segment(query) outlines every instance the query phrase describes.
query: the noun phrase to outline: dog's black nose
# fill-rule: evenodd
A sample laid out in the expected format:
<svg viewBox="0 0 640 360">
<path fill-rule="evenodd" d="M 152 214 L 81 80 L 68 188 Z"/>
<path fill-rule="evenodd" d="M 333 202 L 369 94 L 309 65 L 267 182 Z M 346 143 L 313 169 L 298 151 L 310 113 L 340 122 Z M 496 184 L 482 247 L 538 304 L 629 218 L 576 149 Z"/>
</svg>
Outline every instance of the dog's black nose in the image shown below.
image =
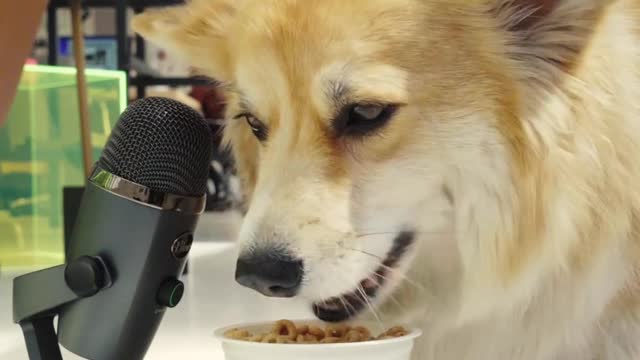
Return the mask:
<svg viewBox="0 0 640 360">
<path fill-rule="evenodd" d="M 292 297 L 296 295 L 301 283 L 303 271 L 303 265 L 302 261 L 295 260 L 289 257 L 275 256 L 277 255 L 266 253 L 260 254 L 253 254 L 249 256 L 242 256 L 238 259 L 237 264 L 235 277 L 237 282 L 244 286 L 255 290 L 266 296 L 273 297 Z"/>
</svg>

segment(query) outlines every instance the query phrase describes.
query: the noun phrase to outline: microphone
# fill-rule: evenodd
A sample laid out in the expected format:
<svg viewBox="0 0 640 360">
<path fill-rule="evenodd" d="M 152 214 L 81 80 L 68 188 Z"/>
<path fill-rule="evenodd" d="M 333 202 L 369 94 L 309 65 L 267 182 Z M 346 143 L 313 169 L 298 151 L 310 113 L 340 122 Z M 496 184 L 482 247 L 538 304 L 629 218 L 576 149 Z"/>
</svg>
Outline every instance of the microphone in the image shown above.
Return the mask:
<svg viewBox="0 0 640 360">
<path fill-rule="evenodd" d="M 197 112 L 178 102 L 162 98 L 145 98 L 132 103 L 124 112 L 113 130 L 100 158 L 88 180 L 70 239 L 67 258 L 71 260 L 63 269 L 66 294 L 58 296 L 58 341 L 68 350 L 85 358 L 95 360 L 143 359 L 167 308 L 175 307 L 180 300 L 185 286 L 178 280 L 184 268 L 199 215 L 204 211 L 207 176 L 213 149 L 209 127 Z M 46 270 L 14 280 L 14 320 L 22 325 L 29 348 L 31 342 L 27 329 L 34 326 L 22 321 L 27 314 L 45 310 L 35 297 L 48 294 L 34 294 L 36 286 L 27 282 L 44 282 Z M 59 277 L 60 269 L 54 274 Z"/>
</svg>

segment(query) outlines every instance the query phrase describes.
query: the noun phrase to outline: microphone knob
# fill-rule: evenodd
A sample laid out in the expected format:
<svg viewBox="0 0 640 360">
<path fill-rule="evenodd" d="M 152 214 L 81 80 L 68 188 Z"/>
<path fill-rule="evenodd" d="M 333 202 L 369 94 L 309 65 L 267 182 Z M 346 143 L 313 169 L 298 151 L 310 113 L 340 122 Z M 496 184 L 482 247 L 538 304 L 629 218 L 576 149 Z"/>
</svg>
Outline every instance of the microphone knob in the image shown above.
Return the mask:
<svg viewBox="0 0 640 360">
<path fill-rule="evenodd" d="M 72 261 L 66 266 L 64 274 L 66 284 L 76 295 L 82 298 L 93 296 L 105 286 L 105 272 L 101 263 L 95 258 L 88 256 L 82 256 Z"/>
<path fill-rule="evenodd" d="M 184 284 L 180 281 L 176 279 L 168 279 L 163 282 L 158 291 L 157 296 L 157 301 L 159 305 L 171 308 L 177 306 L 181 299 L 184 293 Z"/>
</svg>

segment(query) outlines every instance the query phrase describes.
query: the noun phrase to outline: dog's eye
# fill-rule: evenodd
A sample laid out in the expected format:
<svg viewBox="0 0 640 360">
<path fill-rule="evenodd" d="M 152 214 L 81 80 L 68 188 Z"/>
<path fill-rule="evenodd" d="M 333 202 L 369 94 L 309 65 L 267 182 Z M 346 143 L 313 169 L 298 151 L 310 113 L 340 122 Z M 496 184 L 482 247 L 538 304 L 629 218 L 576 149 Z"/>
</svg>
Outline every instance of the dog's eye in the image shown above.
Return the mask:
<svg viewBox="0 0 640 360">
<path fill-rule="evenodd" d="M 365 136 L 383 127 L 397 110 L 397 106 L 388 104 L 351 104 L 343 108 L 338 116 L 335 120 L 333 125 L 335 130 L 339 135 L 356 137 Z"/>
<path fill-rule="evenodd" d="M 364 119 L 373 120 L 377 118 L 382 114 L 386 107 L 379 105 L 356 105 L 353 109 L 353 113 L 357 116 L 364 118 Z"/>
<path fill-rule="evenodd" d="M 241 118 L 241 117 L 245 118 L 246 122 L 247 122 L 256 138 L 261 141 L 265 141 L 268 133 L 267 128 L 262 122 L 253 115 L 248 113 L 247 113 L 236 116 L 236 118 Z"/>
</svg>

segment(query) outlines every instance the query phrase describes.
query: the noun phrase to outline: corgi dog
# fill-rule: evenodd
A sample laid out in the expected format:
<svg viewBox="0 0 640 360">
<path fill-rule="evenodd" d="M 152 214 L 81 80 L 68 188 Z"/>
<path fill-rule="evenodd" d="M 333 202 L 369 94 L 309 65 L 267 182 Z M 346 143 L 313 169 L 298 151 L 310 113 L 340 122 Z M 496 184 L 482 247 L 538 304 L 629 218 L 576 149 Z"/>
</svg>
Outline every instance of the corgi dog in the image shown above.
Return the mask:
<svg viewBox="0 0 640 360">
<path fill-rule="evenodd" d="M 640 360 L 640 0 L 192 0 L 181 6 L 148 11 L 133 18 L 133 28 L 144 37 L 180 56 L 201 73 L 219 81 L 227 99 L 225 137 L 232 148 L 246 197 L 246 213 L 240 234 L 236 281 L 270 297 L 298 297 L 309 303 L 318 319 L 335 322 L 374 317 L 390 325 L 403 321 L 424 330 L 413 356 L 415 360 Z"/>
</svg>

